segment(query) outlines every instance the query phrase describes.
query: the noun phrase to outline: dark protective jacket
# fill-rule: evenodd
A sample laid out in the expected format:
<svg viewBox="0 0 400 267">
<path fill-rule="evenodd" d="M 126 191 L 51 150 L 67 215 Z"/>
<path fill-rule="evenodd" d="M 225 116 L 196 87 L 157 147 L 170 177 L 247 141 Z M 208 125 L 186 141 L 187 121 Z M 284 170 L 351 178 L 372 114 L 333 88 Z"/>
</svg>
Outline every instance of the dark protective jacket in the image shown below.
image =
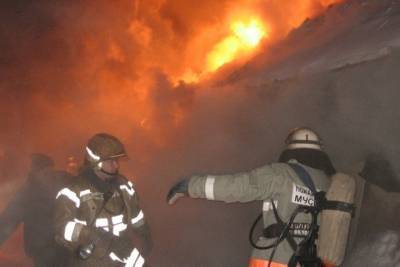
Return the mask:
<svg viewBox="0 0 400 267">
<path fill-rule="evenodd" d="M 24 245 L 25 253 L 33 259 L 35 266 L 40 267 L 49 266 L 61 266 L 62 260 L 65 255 L 64 250 L 54 241 L 54 232 L 52 226 L 52 221 L 54 210 L 54 199 L 58 191 L 67 184 L 71 182 L 72 176 L 66 172 L 62 171 L 56 171 L 51 168 L 46 168 L 39 171 L 35 171 L 30 173 L 26 182 L 10 201 L 4 210 L 0 215 L 0 244 L 7 240 L 20 224 L 24 223 Z"/>
<path fill-rule="evenodd" d="M 56 231 L 56 241 L 68 249 L 71 253 L 67 266 L 116 266 L 139 267 L 144 266 L 143 252 L 138 249 L 133 242 L 132 237 L 136 231 L 146 239 L 150 238 L 143 212 L 140 207 L 137 193 L 132 183 L 122 176 L 116 177 L 108 181 L 104 181 L 98 178 L 92 170 L 87 170 L 79 175 L 75 182 L 59 191 L 56 197 L 56 210 L 54 220 L 54 224 Z M 89 244 L 95 244 L 94 252 L 88 259 L 82 260 L 77 256 L 80 248 Z"/>
<path fill-rule="evenodd" d="M 263 222 L 265 228 L 277 222 L 273 210 L 272 202 L 274 203 L 277 209 L 279 217 L 283 222 L 287 222 L 298 205 L 304 205 L 308 206 L 313 205 L 314 198 L 310 190 L 305 186 L 292 168 L 287 163 L 274 163 L 246 172 L 227 175 L 218 175 L 196 176 L 190 178 L 189 187 L 189 196 L 195 198 L 206 198 L 210 200 L 217 200 L 227 202 L 246 202 L 258 200 L 262 201 Z M 291 229 L 294 240 L 298 243 L 305 237 L 308 232 L 311 220 L 311 216 L 306 214 L 300 213 L 296 218 Z M 325 191 L 329 188 L 330 182 L 329 177 L 322 171 L 300 164 L 310 175 L 318 191 L 319 190 Z M 294 252 L 288 241 L 284 240 L 277 248 L 273 261 L 285 267 Z M 269 260 L 272 249 L 266 250 L 253 249 L 252 256 L 253 264 L 259 260 L 260 262 Z M 257 246 L 264 246 L 272 244 L 276 238 L 268 238 L 261 236 L 257 242 Z M 292 160 L 289 162 L 299 164 L 296 160 Z"/>
</svg>

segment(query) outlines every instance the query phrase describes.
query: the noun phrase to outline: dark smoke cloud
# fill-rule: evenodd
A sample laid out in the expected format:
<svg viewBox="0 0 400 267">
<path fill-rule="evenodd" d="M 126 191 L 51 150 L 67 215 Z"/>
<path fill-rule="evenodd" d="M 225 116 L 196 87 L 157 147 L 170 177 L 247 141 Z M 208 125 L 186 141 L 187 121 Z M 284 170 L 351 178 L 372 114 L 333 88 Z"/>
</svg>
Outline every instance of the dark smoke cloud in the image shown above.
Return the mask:
<svg viewBox="0 0 400 267">
<path fill-rule="evenodd" d="M 399 148 L 397 140 L 400 130 L 396 123 L 398 117 L 399 51 L 392 42 L 387 51 L 375 58 L 356 57 L 363 46 L 362 56 L 374 54 L 397 37 L 396 1 L 352 1 L 338 8 L 331 7 L 326 16 L 306 23 L 291 35 L 288 41 L 276 46 L 227 78 L 218 77 L 218 82 L 208 81 L 198 85 L 174 84 L 169 77 L 181 70 L 180 61 L 188 59 L 176 52 L 186 49 L 192 35 L 205 24 L 214 25 L 220 21 L 219 13 L 229 8 L 228 1 L 199 1 L 195 7 L 187 1 L 119 1 L 117 5 L 104 1 L 22 1 L 3 1 L 0 11 L 0 70 L 1 114 L 0 149 L 15 156 L 5 169 L 19 169 L 6 175 L 10 180 L 23 175 L 21 167 L 30 153 L 38 150 L 52 153 L 62 167 L 67 156 L 73 154 L 79 157 L 86 139 L 96 131 L 107 131 L 122 137 L 127 144 L 131 160 L 124 165 L 125 172 L 137 183 L 143 205 L 154 233 L 155 247 L 152 262 L 155 266 L 245 266 L 250 250 L 247 238 L 249 226 L 260 210 L 260 203 L 237 205 L 186 200 L 171 208 L 165 204 L 164 197 L 170 185 L 179 178 L 196 173 L 223 173 L 247 170 L 277 159 L 288 130 L 299 125 L 313 126 L 324 137 L 326 148 L 338 166 L 344 168 L 374 152 L 389 160 L 395 170 L 390 184 L 399 172 L 398 163 Z M 385 224 L 382 231 L 367 241 L 374 246 L 367 246 L 364 239 L 358 246 L 359 255 L 367 255 L 371 249 L 389 253 L 398 240 L 398 232 Z M 144 94 L 142 84 L 146 84 L 146 102 L 138 101 Z M 394 261 L 398 261 L 396 253 L 392 253 Z M 0 196 L 7 200 L 10 193 Z M 356 262 L 353 266 L 368 266 Z M 393 11 L 386 11 L 391 4 Z"/>
</svg>

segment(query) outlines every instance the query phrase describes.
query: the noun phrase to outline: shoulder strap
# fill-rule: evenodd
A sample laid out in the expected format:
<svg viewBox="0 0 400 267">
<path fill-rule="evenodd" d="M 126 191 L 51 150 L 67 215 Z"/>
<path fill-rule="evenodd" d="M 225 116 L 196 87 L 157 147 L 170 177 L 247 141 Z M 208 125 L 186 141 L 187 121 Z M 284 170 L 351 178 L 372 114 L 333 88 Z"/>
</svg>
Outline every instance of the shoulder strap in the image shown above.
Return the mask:
<svg viewBox="0 0 400 267">
<path fill-rule="evenodd" d="M 288 164 L 296 173 L 302 182 L 305 186 L 310 189 L 313 194 L 316 194 L 316 188 L 314 183 L 312 180 L 310 175 L 309 174 L 301 165 L 292 163 L 288 163 Z"/>
<path fill-rule="evenodd" d="M 299 177 L 303 183 L 305 185 L 311 190 L 315 198 L 315 202 L 316 202 L 315 206 L 319 211 L 323 210 L 337 210 L 347 212 L 351 214 L 353 218 L 354 216 L 355 208 L 354 204 L 352 204 L 340 201 L 327 200 L 325 196 L 325 192 L 322 191 L 318 192 L 316 191 L 316 187 L 307 171 L 301 166 L 297 164 L 288 163 L 296 173 Z"/>
</svg>

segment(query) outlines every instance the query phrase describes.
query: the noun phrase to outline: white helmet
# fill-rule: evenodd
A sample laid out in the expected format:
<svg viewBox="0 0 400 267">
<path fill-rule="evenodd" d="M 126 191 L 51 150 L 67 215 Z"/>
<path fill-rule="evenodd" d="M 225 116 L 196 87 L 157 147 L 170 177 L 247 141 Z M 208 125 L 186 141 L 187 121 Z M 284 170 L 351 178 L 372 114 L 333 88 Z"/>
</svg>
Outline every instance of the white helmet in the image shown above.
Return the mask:
<svg viewBox="0 0 400 267">
<path fill-rule="evenodd" d="M 311 149 L 322 150 L 322 143 L 321 139 L 318 134 L 309 128 L 305 127 L 299 127 L 301 128 L 296 128 L 291 131 L 286 139 L 285 144 L 286 142 L 287 148 L 288 149 L 297 149 L 304 148 Z"/>
</svg>

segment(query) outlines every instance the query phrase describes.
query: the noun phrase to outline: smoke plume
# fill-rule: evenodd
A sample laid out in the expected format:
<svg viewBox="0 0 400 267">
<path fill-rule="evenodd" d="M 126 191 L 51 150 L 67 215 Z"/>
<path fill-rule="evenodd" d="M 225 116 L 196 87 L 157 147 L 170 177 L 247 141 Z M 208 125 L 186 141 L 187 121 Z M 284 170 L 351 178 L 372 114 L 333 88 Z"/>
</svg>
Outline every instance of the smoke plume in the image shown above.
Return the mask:
<svg viewBox="0 0 400 267">
<path fill-rule="evenodd" d="M 29 153 L 45 152 L 54 156 L 60 168 L 64 168 L 68 156 L 82 157 L 83 148 L 88 138 L 96 132 L 108 132 L 119 137 L 126 143 L 131 159 L 123 165 L 124 174 L 136 182 L 143 206 L 153 231 L 155 249 L 150 261 L 153 266 L 245 266 L 250 252 L 247 236 L 250 225 L 261 209 L 260 202 L 243 205 L 228 205 L 203 201 L 184 200 L 173 207 L 166 206 L 164 197 L 170 186 L 181 177 L 202 173 L 223 173 L 248 170 L 277 159 L 288 131 L 294 127 L 305 125 L 315 128 L 323 136 L 325 147 L 337 166 L 343 169 L 373 153 L 386 159 L 393 170 L 391 184 L 400 171 L 397 166 L 399 151 L 397 138 L 400 134 L 396 121 L 399 116 L 398 102 L 399 64 L 398 1 L 350 0 L 338 5 L 330 5 L 341 1 L 277 1 L 170 1 L 153 0 L 119 1 L 48 1 L 11 0 L 2 2 L 0 9 L 0 119 L 2 127 L 0 147 L 2 184 L 22 177 L 26 172 Z M 230 34 L 230 22 L 251 16 L 264 22 L 269 35 L 251 52 L 237 52 L 234 59 L 214 70 L 207 70 L 209 54 Z M 385 232 L 375 240 L 392 244 L 398 241 L 397 233 Z M 13 195 L 11 190 L 0 195 L 5 202 Z"/>
</svg>

